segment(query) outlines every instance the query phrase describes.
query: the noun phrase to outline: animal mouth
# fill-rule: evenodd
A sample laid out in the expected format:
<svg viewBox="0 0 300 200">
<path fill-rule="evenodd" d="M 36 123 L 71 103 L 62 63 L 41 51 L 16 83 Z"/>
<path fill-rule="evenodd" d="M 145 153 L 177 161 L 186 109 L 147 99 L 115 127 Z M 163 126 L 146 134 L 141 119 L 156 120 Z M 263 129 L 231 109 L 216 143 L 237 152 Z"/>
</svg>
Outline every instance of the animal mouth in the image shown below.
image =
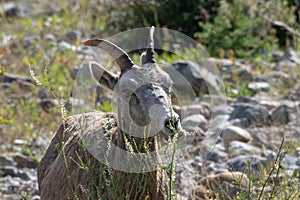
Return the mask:
<svg viewBox="0 0 300 200">
<path fill-rule="evenodd" d="M 162 131 L 165 138 L 166 140 L 169 137 L 171 137 L 175 135 L 179 130 L 177 129 L 179 129 L 178 124 L 179 123 L 178 120 L 170 119 L 172 120 L 166 120 L 164 125 L 164 129 Z"/>
</svg>

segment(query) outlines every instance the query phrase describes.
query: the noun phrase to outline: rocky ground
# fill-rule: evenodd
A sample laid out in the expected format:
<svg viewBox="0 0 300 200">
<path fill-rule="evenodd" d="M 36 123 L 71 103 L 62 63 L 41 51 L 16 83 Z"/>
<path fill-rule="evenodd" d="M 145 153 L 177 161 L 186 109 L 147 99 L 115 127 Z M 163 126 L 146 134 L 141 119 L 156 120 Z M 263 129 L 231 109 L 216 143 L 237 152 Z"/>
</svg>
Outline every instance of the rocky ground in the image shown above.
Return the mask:
<svg viewBox="0 0 300 200">
<path fill-rule="evenodd" d="M 198 196 L 202 195 L 204 188 L 207 193 L 212 193 L 221 187 L 231 198 L 239 193 L 246 192 L 248 188 L 247 184 L 237 186 L 231 183 L 237 177 L 246 183 L 257 183 L 253 188 L 252 198 L 256 198 L 263 184 L 260 180 L 266 181 L 267 175 L 274 165 L 279 163 L 284 170 L 280 171 L 280 179 L 277 187 L 283 186 L 284 176 L 292 183 L 289 187 L 299 187 L 300 157 L 300 146 L 299 111 L 300 87 L 296 80 L 290 91 L 282 95 L 278 90 L 279 85 L 286 80 L 293 80 L 294 73 L 284 73 L 284 68 L 289 70 L 298 68 L 294 61 L 297 57 L 292 59 L 283 57 L 279 63 L 268 63 L 268 67 L 273 66 L 268 74 L 255 77 L 250 69 L 237 68 L 234 64 L 221 66 L 230 70 L 223 75 L 229 79 L 235 69 L 236 73 L 247 74 L 247 78 L 251 78 L 254 82 L 249 82 L 248 88 L 255 93 L 252 97 L 241 96 L 237 98 L 227 98 L 227 104 L 211 106 L 206 102 L 199 100 L 197 104 L 174 108 L 179 112 L 183 110 L 190 115 L 182 124 L 185 129 L 196 132 L 196 136 L 191 144 L 179 151 L 176 168 L 176 191 L 183 196 L 188 197 L 193 193 Z M 39 194 L 36 177 L 36 170 L 41 153 L 33 158 L 27 155 L 23 155 L 24 152 L 22 148 L 26 147 L 34 153 L 35 149 L 45 149 L 51 140 L 39 138 L 32 141 L 26 141 L 17 139 L 10 145 L 6 146 L 2 144 L 0 160 L 0 195 L 2 199 L 17 199 L 21 196 L 27 196 L 31 199 L 39 199 Z M 17 82 L 32 84 L 30 77 L 23 77 L 1 74 L 1 86 L 4 90 L 10 84 Z M 222 181 L 221 185 L 213 185 L 214 181 Z M 277 155 L 283 156 L 280 161 L 276 160 Z M 284 137 L 283 148 L 279 148 Z M 275 170 L 272 176 L 274 180 L 276 175 Z M 282 61 L 286 65 L 279 66 Z M 290 48 L 288 52 L 294 52 Z"/>
<path fill-rule="evenodd" d="M 190 114 L 183 124 L 184 128 L 195 133 L 195 138 L 189 145 L 179 151 L 176 167 L 176 192 L 185 197 L 196 196 L 200 198 L 205 194 L 213 197 L 218 196 L 222 199 L 230 199 L 239 194 L 246 195 L 245 199 L 257 199 L 262 188 L 266 194 L 271 194 L 274 189 L 278 191 L 283 188 L 283 193 L 291 190 L 292 199 L 298 199 L 299 193 L 292 193 L 300 188 L 300 134 L 299 119 L 300 84 L 299 80 L 300 64 L 299 53 L 289 47 L 285 52 L 277 50 L 273 52 L 272 57 L 269 61 L 261 60 L 256 61 L 221 59 L 210 58 L 209 62 L 216 63 L 222 75 L 227 93 L 226 104 L 212 105 L 206 100 L 205 95 L 200 99 L 196 99 L 193 105 L 175 108 L 178 112 L 183 111 Z M 59 101 L 45 89 L 39 90 L 29 72 L 19 76 L 10 73 L 20 72 L 15 65 L 14 58 L 18 57 L 19 41 L 23 47 L 37 42 L 41 43 L 46 39 L 55 45 L 54 51 L 59 52 L 61 48 L 66 48 L 70 51 L 77 52 L 83 50 L 74 44 L 77 39 L 83 37 L 83 32 L 75 30 L 66 33 L 59 41 L 55 34 L 33 35 L 19 39 L 7 41 L 5 36 L 0 42 L 0 56 L 4 56 L 0 63 L 6 70 L 0 69 L 0 137 L 0 199 L 40 199 L 36 177 L 38 162 L 49 143 L 55 129 L 59 124 L 60 113 L 52 112 L 51 108 L 59 107 Z M 39 132 L 28 138 L 21 135 L 10 135 L 15 129 L 5 117 L 4 104 L 13 108 L 17 106 L 15 100 L 25 99 L 30 102 L 35 102 L 39 117 L 43 119 L 52 118 L 51 130 L 47 129 L 47 134 Z M 189 63 L 183 63 L 189 70 L 181 73 L 189 77 L 189 81 L 196 83 L 203 80 L 197 68 Z M 26 15 L 28 8 L 13 3 L 4 8 L 7 15 Z M 39 125 L 29 124 L 19 130 L 24 131 L 26 127 L 30 130 L 35 130 L 31 126 L 47 126 L 39 121 Z M 35 109 L 29 108 L 29 111 L 22 111 L 18 114 L 24 118 L 23 112 L 34 113 Z M 181 63 L 175 62 L 172 66 L 180 72 L 180 67 L 176 68 Z M 75 72 L 70 69 L 70 76 Z M 203 87 L 196 84 L 195 88 Z M 63 56 L 63 62 L 67 62 Z M 52 120 L 53 115 L 57 118 Z"/>
</svg>

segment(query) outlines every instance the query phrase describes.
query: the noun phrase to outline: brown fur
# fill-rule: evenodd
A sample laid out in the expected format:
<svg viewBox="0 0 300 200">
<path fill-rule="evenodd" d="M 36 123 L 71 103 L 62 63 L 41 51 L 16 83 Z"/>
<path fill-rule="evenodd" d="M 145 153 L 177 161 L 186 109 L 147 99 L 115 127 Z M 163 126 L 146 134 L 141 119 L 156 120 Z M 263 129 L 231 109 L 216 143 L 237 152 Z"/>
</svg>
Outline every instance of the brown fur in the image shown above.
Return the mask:
<svg viewBox="0 0 300 200">
<path fill-rule="evenodd" d="M 143 173 L 130 173 L 114 170 L 112 170 L 111 176 L 105 165 L 100 162 L 96 159 L 86 150 L 80 144 L 82 141 L 84 134 L 91 134 L 90 127 L 102 134 L 106 134 L 103 128 L 107 123 L 117 122 L 112 114 L 106 114 L 99 112 L 93 112 L 85 114 L 73 116 L 66 119 L 65 123 L 60 126 L 44 156 L 40 163 L 38 170 L 38 180 L 41 198 L 43 200 L 51 200 L 58 199 L 63 200 L 80 198 L 78 199 L 126 199 L 126 194 L 129 199 L 165 199 L 164 192 L 168 191 L 167 184 L 166 175 L 164 171 L 160 169 L 151 172 Z M 123 149 L 125 146 L 121 138 L 118 130 L 115 125 L 111 131 L 114 136 L 112 141 Z M 76 162 L 80 162 L 79 157 L 84 162 L 89 164 L 90 171 L 89 173 L 80 168 Z M 83 118 L 87 124 L 87 130 L 83 131 L 80 125 Z M 103 185 L 105 187 L 100 189 L 98 194 L 90 196 L 96 190 L 95 186 Z M 150 146 L 154 151 L 157 146 L 156 141 Z M 139 191 L 138 185 L 143 186 L 144 191 Z M 112 181 L 107 184 L 104 183 L 105 179 Z M 117 180 L 121 182 L 116 184 Z M 105 177 L 101 177 L 104 173 Z M 65 156 L 66 161 L 63 160 Z M 68 182 L 68 175 L 70 179 Z"/>
</svg>

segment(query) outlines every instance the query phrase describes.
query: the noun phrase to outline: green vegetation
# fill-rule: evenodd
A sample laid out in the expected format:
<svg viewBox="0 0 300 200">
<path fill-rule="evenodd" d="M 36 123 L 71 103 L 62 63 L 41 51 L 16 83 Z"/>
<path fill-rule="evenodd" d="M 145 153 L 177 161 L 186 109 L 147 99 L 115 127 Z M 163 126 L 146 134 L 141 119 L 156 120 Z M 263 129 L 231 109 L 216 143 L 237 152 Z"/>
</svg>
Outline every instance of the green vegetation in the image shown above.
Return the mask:
<svg viewBox="0 0 300 200">
<path fill-rule="evenodd" d="M 11 147 L 16 139 L 22 139 L 29 142 L 10 149 L 39 159 L 45 149 L 37 149 L 29 144 L 41 137 L 50 140 L 58 126 L 69 113 L 64 102 L 68 102 L 73 83 L 70 73 L 74 67 L 80 65 L 84 55 L 72 49 L 80 46 L 84 39 L 94 37 L 107 37 L 128 29 L 153 25 L 159 27 L 165 27 L 179 31 L 192 37 L 205 47 L 211 57 L 228 58 L 234 62 L 239 58 L 246 59 L 254 66 L 258 66 L 253 75 L 266 75 L 271 71 L 271 67 L 263 65 L 272 61 L 272 51 L 278 48 L 283 50 L 287 47 L 293 46 L 295 50 L 300 51 L 299 35 L 284 32 L 281 27 L 276 26 L 271 22 L 278 21 L 283 22 L 290 28 L 296 31 L 300 31 L 299 10 L 292 0 L 253 0 L 249 1 L 239 0 L 193 0 L 189 1 L 175 0 L 133 0 L 117 1 L 59 0 L 53 1 L 38 1 L 35 9 L 31 10 L 29 16 L 6 16 L 0 7 L 0 75 L 7 74 L 15 74 L 33 79 L 34 83 L 27 87 L 17 81 L 5 86 L 1 86 L 0 93 L 0 145 Z M 293 172 L 292 179 L 288 180 L 285 175 L 286 171 L 282 166 L 284 152 L 290 151 L 282 142 L 273 165 L 270 171 L 262 170 L 261 177 L 253 177 L 251 173 L 246 174 L 251 183 L 247 189 L 248 194 L 242 194 L 235 199 L 245 199 L 254 191 L 260 191 L 258 199 L 296 199 L 299 195 L 297 184 L 299 172 Z M 248 86 L 248 81 L 237 79 L 225 82 L 225 88 L 227 96 L 234 98 L 245 96 L 251 97 L 256 94 Z M 59 105 L 53 108 L 53 112 L 48 112 L 43 108 L 38 94 L 40 89 L 50 91 L 54 99 L 59 101 Z M 175 156 L 176 148 L 174 144 L 171 165 L 161 167 L 170 175 L 169 184 L 170 188 L 175 188 L 174 166 L 176 162 Z M 278 83 L 278 89 L 281 94 L 287 94 L 294 86 L 297 81 L 287 78 Z M 96 185 L 92 181 L 91 186 L 95 191 L 90 190 L 86 193 L 91 199 L 113 179 L 107 179 L 103 185 Z M 174 54 L 162 53 L 156 57 L 158 61 L 172 62 L 182 58 Z M 80 168 L 91 175 L 89 163 L 79 158 L 73 158 Z M 112 107 L 109 101 L 104 101 L 96 108 L 104 112 L 112 112 Z M 71 30 L 81 30 L 83 36 L 73 40 L 65 36 Z M 285 71 L 288 75 L 296 73 L 296 79 L 300 77 L 298 68 Z M 20 199 L 30 199 L 27 190 L 19 193 Z M 72 48 L 59 46 L 60 41 L 66 41 Z M 166 192 L 169 199 L 175 198 L 172 190 Z M 134 60 L 139 62 L 139 57 L 134 54 Z M 284 175 L 282 179 L 278 178 L 280 174 Z M 52 7 L 58 9 L 51 12 Z M 176 140 L 170 139 L 171 144 Z M 114 187 L 120 186 L 115 182 Z M 194 54 L 190 52 L 191 59 Z M 0 149 L 0 154 L 5 150 Z M 81 144 L 84 151 L 85 146 Z M 292 36 L 293 40 L 288 40 Z"/>
<path fill-rule="evenodd" d="M 228 1 L 222 0 L 218 9 L 217 15 L 212 22 L 207 23 L 203 22 L 199 22 L 199 26 L 204 30 L 194 35 L 199 38 L 200 42 L 207 46 L 211 55 L 216 56 L 222 56 L 222 51 L 228 52 L 229 50 L 233 50 L 236 57 L 243 58 L 255 55 L 260 54 L 267 49 L 271 50 L 278 47 L 278 38 L 276 38 L 276 31 L 269 20 L 277 20 L 285 22 L 291 25 L 295 25 L 294 8 L 285 6 L 286 2 L 285 1 L 271 0 L 266 0 L 263 4 L 260 0 L 246 1 L 240 0 Z"/>
</svg>

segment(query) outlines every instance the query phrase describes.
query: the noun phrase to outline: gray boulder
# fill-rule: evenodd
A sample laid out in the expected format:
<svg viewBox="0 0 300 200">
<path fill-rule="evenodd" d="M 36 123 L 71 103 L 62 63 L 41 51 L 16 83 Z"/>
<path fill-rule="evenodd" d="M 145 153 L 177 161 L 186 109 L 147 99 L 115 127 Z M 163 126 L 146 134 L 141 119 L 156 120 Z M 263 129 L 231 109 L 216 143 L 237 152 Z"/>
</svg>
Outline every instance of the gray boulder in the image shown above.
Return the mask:
<svg viewBox="0 0 300 200">
<path fill-rule="evenodd" d="M 233 103 L 232 107 L 234 108 L 230 115 L 229 121 L 236 120 L 237 118 L 239 122 L 239 126 L 243 127 L 258 126 L 262 126 L 267 124 L 268 118 L 268 110 L 266 106 L 262 105 L 261 105 L 257 102 L 250 99 L 245 98 L 243 98 L 234 103 Z"/>
<path fill-rule="evenodd" d="M 211 89 L 219 91 L 218 87 L 221 85 L 219 78 L 205 67 L 197 64 L 190 61 L 181 61 L 181 60 L 175 62 L 163 68 L 172 78 L 172 74 L 174 74 L 174 70 L 180 73 L 188 82 L 191 86 L 197 96 L 201 96 L 201 95 L 209 93 L 209 89 L 211 88 Z M 181 83 L 175 83 L 174 87 L 179 90 L 183 90 L 187 87 L 185 83 L 184 82 L 182 86 Z"/>
</svg>

